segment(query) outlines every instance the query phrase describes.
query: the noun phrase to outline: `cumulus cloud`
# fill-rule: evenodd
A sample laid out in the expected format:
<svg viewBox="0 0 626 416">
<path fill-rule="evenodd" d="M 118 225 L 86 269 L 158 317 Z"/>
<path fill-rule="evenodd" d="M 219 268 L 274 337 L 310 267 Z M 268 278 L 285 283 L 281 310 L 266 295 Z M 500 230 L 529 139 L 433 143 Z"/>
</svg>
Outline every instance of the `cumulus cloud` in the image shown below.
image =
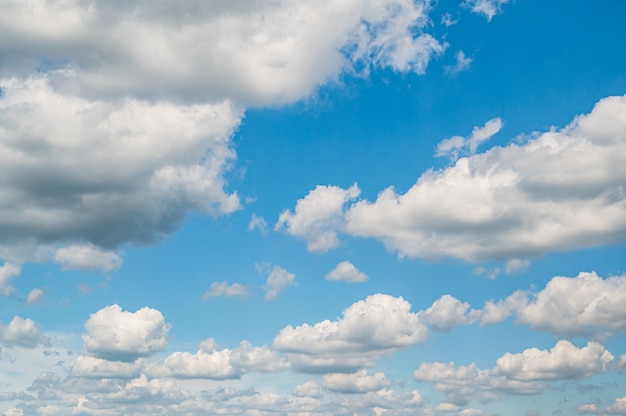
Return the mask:
<svg viewBox="0 0 626 416">
<path fill-rule="evenodd" d="M 63 270 L 72 270 L 113 272 L 118 270 L 121 266 L 122 260 L 117 254 L 111 251 L 104 251 L 99 249 L 91 244 L 86 244 L 82 245 L 76 245 L 59 248 L 56 252 L 54 258 L 55 262 L 63 265 Z"/>
<path fill-rule="evenodd" d="M 598 102 L 589 114 L 577 117 L 567 128 L 546 132 L 525 143 L 492 148 L 484 153 L 461 158 L 452 166 L 439 171 L 427 171 L 405 194 L 398 194 L 392 187 L 382 191 L 373 203 L 362 199 L 348 208 L 343 229 L 351 235 L 381 239 L 389 249 L 398 251 L 401 256 L 432 258 L 451 256 L 471 261 L 525 259 L 552 251 L 568 250 L 610 243 L 626 236 L 626 193 L 623 185 L 626 181 L 626 96 L 606 98 Z"/>
<path fill-rule="evenodd" d="M 56 260 L 68 268 L 117 268 L 121 259 L 104 249 L 128 243 L 144 243 L 153 241 L 174 230 L 181 222 L 187 211 L 196 210 L 214 216 L 229 213 L 239 208 L 238 195 L 225 193 L 222 174 L 234 156 L 229 139 L 240 118 L 240 112 L 229 103 L 186 105 L 126 98 L 115 101 L 86 99 L 57 92 L 46 74 L 26 79 L 0 79 L 3 94 L 0 100 L 0 190 L 5 201 L 0 208 L 1 245 L 35 241 L 42 244 L 57 244 L 78 241 L 94 244 L 69 245 L 56 251 Z"/>
<path fill-rule="evenodd" d="M 446 294 L 434 302 L 427 310 L 423 312 L 423 316 L 430 326 L 437 330 L 444 331 L 448 331 L 453 327 L 467 324 L 473 322 L 477 314 L 477 311 L 469 311 L 470 306 L 468 303 L 464 303 L 450 295 Z"/>
<path fill-rule="evenodd" d="M 99 379 L 100 378 L 133 378 L 138 377 L 143 366 L 142 360 L 138 358 L 135 362 L 112 361 L 85 355 L 80 355 L 71 365 L 68 372 L 73 376 L 78 377 Z"/>
<path fill-rule="evenodd" d="M 12 40 L 0 42 L 0 50 L 6 58 L 3 73 L 34 72 L 45 62 L 49 66 L 77 68 L 78 76 L 71 86 L 84 94 L 106 96 L 131 94 L 139 97 L 201 100 L 233 98 L 245 104 L 273 104 L 293 101 L 307 96 L 318 86 L 357 66 L 390 68 L 398 71 L 423 73 L 431 58 L 443 52 L 444 45 L 422 31 L 428 23 L 429 1 L 371 0 L 359 2 L 331 1 L 321 8 L 315 0 L 289 1 L 246 0 L 242 2 L 162 1 L 157 3 L 140 0 L 113 4 L 107 1 L 49 3 L 43 0 L 36 0 L 28 4 L 20 2 L 3 2 L 4 19 L 0 20 L 0 38 Z"/>
<path fill-rule="evenodd" d="M 278 294 L 291 286 L 295 286 L 296 284 L 295 279 L 296 275 L 287 271 L 279 266 L 275 265 L 270 270 L 265 284 L 263 288 L 266 291 L 265 298 L 269 300 L 278 300 Z"/>
<path fill-rule="evenodd" d="M 343 226 L 343 208 L 346 203 L 353 200 L 359 196 L 360 190 L 355 183 L 352 187 L 345 189 L 335 186 L 318 186 L 297 202 L 294 212 L 286 210 L 281 213 L 275 226 L 275 230 L 283 230 L 289 234 L 306 240 L 309 251 L 325 252 L 339 245 L 337 230 Z"/>
<path fill-rule="evenodd" d="M 610 414 L 616 414 L 621 415 L 626 414 L 626 396 L 619 398 L 617 398 L 613 404 L 607 407 L 606 411 Z"/>
<path fill-rule="evenodd" d="M 213 282 L 211 285 L 209 290 L 203 295 L 203 299 L 207 300 L 213 297 L 218 297 L 222 296 L 231 297 L 235 297 L 248 296 L 250 292 L 249 288 L 245 286 L 238 283 L 234 283 L 230 285 L 225 281 L 221 282 Z"/>
<path fill-rule="evenodd" d="M 8 325 L 4 326 L 0 324 L 0 340 L 3 344 L 8 346 L 32 348 L 38 345 L 41 339 L 38 327 L 34 321 L 30 319 L 17 316 L 14 316 L 10 323 Z"/>
<path fill-rule="evenodd" d="M 360 283 L 367 282 L 368 278 L 366 274 L 357 269 L 353 264 L 348 261 L 344 261 L 339 263 L 338 263 L 334 269 L 326 275 L 326 280 L 335 281 L 345 281 L 353 283 Z"/>
<path fill-rule="evenodd" d="M 307 381 L 307 382 L 300 384 L 296 386 L 292 389 L 292 395 L 299 397 L 304 397 L 321 398 L 322 396 L 318 383 L 312 380 Z"/>
<path fill-rule="evenodd" d="M 466 0 L 463 4 L 467 7 L 471 9 L 472 12 L 479 14 L 483 14 L 489 22 L 496 14 L 500 14 L 502 11 L 502 6 L 510 1 L 508 0 Z"/>
<path fill-rule="evenodd" d="M 25 302 L 28 305 L 32 305 L 40 302 L 43 298 L 44 294 L 43 290 L 39 289 L 40 288 L 35 288 L 30 291 L 27 296 Z"/>
<path fill-rule="evenodd" d="M 171 325 L 166 324 L 163 316 L 160 311 L 146 307 L 140 309 L 135 312 L 123 311 L 119 305 L 115 304 L 106 307 L 92 314 L 85 324 L 86 333 L 82 337 L 86 351 L 91 356 L 111 361 L 117 361 L 132 362 L 141 357 L 149 356 L 165 348 L 167 344 L 167 335 Z"/>
<path fill-rule="evenodd" d="M 282 329 L 274 340 L 274 348 L 290 354 L 290 362 L 294 368 L 305 371 L 318 372 L 353 372 L 361 368 L 372 366 L 381 355 L 424 341 L 427 335 L 427 330 L 417 314 L 410 311 L 412 305 L 401 297 L 397 298 L 384 294 L 375 294 L 355 303 L 343 311 L 343 317 L 334 321 L 325 320 L 313 325 L 304 324 L 296 327 L 288 326 Z"/>
<path fill-rule="evenodd" d="M 474 127 L 471 137 L 465 138 L 460 136 L 456 136 L 444 140 L 437 145 L 436 156 L 447 156 L 454 160 L 458 159 L 459 154 L 462 153 L 474 154 L 480 144 L 486 141 L 501 130 L 503 124 L 501 118 L 495 118 L 486 122 L 483 127 Z"/>
<path fill-rule="evenodd" d="M 260 347 L 253 347 L 248 341 L 242 341 L 239 347 L 232 349 L 214 350 L 200 349 L 194 354 L 186 352 L 176 352 L 167 357 L 162 364 L 150 366 L 145 372 L 155 377 L 198 378 L 221 380 L 238 378 L 249 371 L 277 371 L 287 367 L 285 360 L 277 357 L 276 352 L 264 346 Z"/>
<path fill-rule="evenodd" d="M 21 266 L 11 263 L 4 263 L 0 268 L 0 295 L 10 296 L 15 293 L 15 288 L 10 285 L 11 280 L 15 277 L 20 275 L 21 271 Z"/>
<path fill-rule="evenodd" d="M 370 376 L 364 368 L 354 373 L 350 374 L 340 373 L 332 373 L 324 375 L 322 384 L 325 389 L 338 393 L 351 394 L 363 393 L 380 390 L 390 385 L 391 383 L 386 377 L 384 373 L 380 372 Z"/>
</svg>

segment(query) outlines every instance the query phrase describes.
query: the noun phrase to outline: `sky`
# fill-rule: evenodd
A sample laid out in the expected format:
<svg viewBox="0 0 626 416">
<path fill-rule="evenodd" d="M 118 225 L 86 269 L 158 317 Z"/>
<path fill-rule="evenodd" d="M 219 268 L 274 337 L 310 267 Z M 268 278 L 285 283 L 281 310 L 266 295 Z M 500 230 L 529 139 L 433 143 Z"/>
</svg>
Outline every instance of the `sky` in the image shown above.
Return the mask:
<svg viewBox="0 0 626 416">
<path fill-rule="evenodd" d="M 626 24 L 626 2 L 619 0 L 325 0 L 124 0 L 0 0 L 0 415 L 398 415 L 521 416 L 626 414 Z"/>
</svg>

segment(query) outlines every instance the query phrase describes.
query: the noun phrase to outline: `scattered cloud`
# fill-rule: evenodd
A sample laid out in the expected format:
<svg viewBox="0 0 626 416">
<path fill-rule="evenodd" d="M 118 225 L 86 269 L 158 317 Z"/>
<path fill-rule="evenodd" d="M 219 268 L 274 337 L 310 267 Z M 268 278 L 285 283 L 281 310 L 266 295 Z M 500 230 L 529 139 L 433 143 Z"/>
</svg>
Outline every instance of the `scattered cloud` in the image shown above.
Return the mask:
<svg viewBox="0 0 626 416">
<path fill-rule="evenodd" d="M 117 254 L 111 251 L 104 251 L 99 249 L 91 244 L 85 244 L 83 245 L 76 245 L 59 248 L 56 252 L 54 258 L 55 262 L 63 265 L 63 270 L 72 270 L 93 271 L 112 272 L 117 271 L 121 266 L 123 261 Z"/>
<path fill-rule="evenodd" d="M 306 382 L 298 385 L 293 388 L 291 393 L 297 397 L 304 397 L 321 398 L 322 396 L 320 390 L 320 386 L 314 381 L 310 380 Z"/>
<path fill-rule="evenodd" d="M 468 70 L 474 58 L 466 57 L 464 51 L 458 51 L 455 56 L 456 60 L 455 65 L 451 66 L 446 66 L 445 69 L 446 73 L 451 76 L 455 76 L 459 73 Z"/>
<path fill-rule="evenodd" d="M 8 325 L 4 326 L 0 324 L 0 340 L 5 346 L 18 347 L 35 348 L 40 342 L 41 338 L 37 324 L 31 319 L 14 316 L 10 323 Z"/>
<path fill-rule="evenodd" d="M 205 301 L 213 297 L 218 297 L 222 296 L 229 297 L 240 297 L 247 296 L 251 293 L 249 287 L 242 285 L 238 283 L 234 283 L 230 285 L 225 281 L 221 282 L 213 282 L 211 285 L 209 290 L 202 297 Z"/>
<path fill-rule="evenodd" d="M 263 288 L 266 293 L 264 297 L 268 300 L 278 300 L 278 294 L 291 286 L 296 286 L 295 274 L 291 273 L 277 265 L 274 265 L 269 272 L 266 282 Z"/>
<path fill-rule="evenodd" d="M 86 378 L 116 378 L 129 379 L 138 377 L 143 367 L 143 363 L 141 358 L 131 362 L 117 361 L 111 361 L 86 355 L 81 355 L 70 365 L 69 372 L 72 376 Z"/>
<path fill-rule="evenodd" d="M 616 414 L 620 415 L 622 414 L 626 414 L 626 396 L 619 398 L 617 398 L 613 404 L 607 407 L 606 412 L 610 414 Z"/>
<path fill-rule="evenodd" d="M 268 231 L 268 225 L 265 219 L 261 216 L 257 216 L 256 214 L 252 214 L 252 216 L 248 226 L 248 230 L 252 230 L 251 231 L 256 229 L 260 231 L 263 235 L 267 235 Z"/>
<path fill-rule="evenodd" d="M 441 15 L 441 24 L 447 27 L 453 26 L 459 22 L 459 19 L 454 19 L 450 13 L 445 13 Z"/>
<path fill-rule="evenodd" d="M 334 269 L 326 275 L 326 280 L 333 281 L 345 281 L 353 283 L 360 283 L 367 282 L 368 278 L 366 274 L 358 270 L 353 264 L 348 261 L 343 261 L 338 263 Z"/>
<path fill-rule="evenodd" d="M 454 160 L 456 160 L 462 152 L 474 155 L 479 145 L 489 139 L 500 131 L 503 125 L 501 118 L 493 118 L 485 123 L 485 125 L 481 127 L 474 127 L 471 136 L 467 138 L 456 136 L 442 141 L 437 146 L 436 156 L 447 156 Z"/>
<path fill-rule="evenodd" d="M 475 320 L 476 311 L 469 311 L 470 305 L 462 302 L 450 295 L 445 294 L 432 304 L 433 305 L 423 312 L 423 316 L 432 328 L 441 331 L 448 331 L 454 327 L 470 323 Z"/>
<path fill-rule="evenodd" d="M 386 377 L 384 373 L 380 372 L 370 376 L 364 368 L 354 373 L 349 374 L 343 373 L 332 373 L 324 375 L 322 384 L 325 389 L 333 392 L 347 394 L 356 394 L 377 391 L 389 386 L 391 383 Z"/>
<path fill-rule="evenodd" d="M 380 356 L 425 340 L 427 335 L 427 329 L 417 314 L 410 311 L 412 305 L 401 297 L 397 298 L 384 294 L 375 294 L 355 303 L 343 311 L 343 317 L 333 321 L 326 320 L 312 325 L 304 324 L 296 327 L 288 326 L 282 329 L 274 339 L 274 349 L 290 354 L 290 361 L 293 368 L 309 372 L 353 372 L 364 367 L 371 367 Z"/>
<path fill-rule="evenodd" d="M 43 290 L 39 289 L 40 288 L 35 288 L 30 291 L 27 296 L 25 302 L 28 305 L 32 305 L 40 302 L 43 298 L 44 294 Z"/>
<path fill-rule="evenodd" d="M 502 6 L 510 1 L 508 0 L 466 0 L 463 4 L 467 7 L 471 9 L 471 11 L 478 14 L 482 14 L 486 17 L 488 21 L 491 21 L 494 16 L 502 12 Z"/>
<path fill-rule="evenodd" d="M 167 335 L 171 325 L 166 324 L 163 316 L 159 310 L 145 307 L 133 312 L 123 311 L 119 305 L 115 304 L 106 307 L 92 314 L 85 324 L 86 333 L 82 337 L 86 351 L 92 357 L 113 361 L 134 362 L 137 358 L 149 356 L 165 348 L 167 344 Z"/>
<path fill-rule="evenodd" d="M 13 295 L 15 292 L 15 288 L 10 285 L 11 280 L 15 277 L 20 275 L 21 271 L 21 266 L 11 263 L 4 263 L 0 268 L 0 295 L 9 296 Z"/>
</svg>

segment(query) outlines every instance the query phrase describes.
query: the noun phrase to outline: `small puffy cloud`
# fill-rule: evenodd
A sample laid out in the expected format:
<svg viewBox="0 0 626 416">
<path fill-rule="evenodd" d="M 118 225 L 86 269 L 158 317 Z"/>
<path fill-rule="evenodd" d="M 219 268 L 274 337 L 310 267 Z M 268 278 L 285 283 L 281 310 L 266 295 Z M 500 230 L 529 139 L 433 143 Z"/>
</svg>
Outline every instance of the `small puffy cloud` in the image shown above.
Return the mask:
<svg viewBox="0 0 626 416">
<path fill-rule="evenodd" d="M 468 70 L 473 60 L 471 57 L 466 57 L 464 51 L 458 51 L 455 56 L 456 61 L 455 65 L 451 66 L 446 66 L 445 69 L 446 73 L 450 75 L 450 76 L 454 76 L 461 72 Z M 439 146 L 438 149 L 439 152 Z"/>
<path fill-rule="evenodd" d="M 15 288 L 10 285 L 11 280 L 15 277 L 20 275 L 21 271 L 21 267 L 19 265 L 11 263 L 4 263 L 4 265 L 0 267 L 0 295 L 10 296 L 15 293 Z"/>
<path fill-rule="evenodd" d="M 207 300 L 213 297 L 218 297 L 222 296 L 231 297 L 237 297 L 248 296 L 250 293 L 249 287 L 242 285 L 238 283 L 234 283 L 230 285 L 225 281 L 221 282 L 213 282 L 211 285 L 209 290 L 203 295 L 203 299 Z"/>
<path fill-rule="evenodd" d="M 507 4 L 510 0 L 466 0 L 463 4 L 467 7 L 471 9 L 472 12 L 479 14 L 483 14 L 489 22 L 496 14 L 500 14 L 502 11 L 502 5 Z"/>
<path fill-rule="evenodd" d="M 505 274 L 514 274 L 523 272 L 524 270 L 528 268 L 530 264 L 530 260 L 520 259 L 511 259 L 506 262 L 504 269 Z"/>
<path fill-rule="evenodd" d="M 318 372 L 352 372 L 364 367 L 371 367 L 381 355 L 415 344 L 426 339 L 427 329 L 416 312 L 412 314 L 410 303 L 403 299 L 384 294 L 375 294 L 355 303 L 343 311 L 343 317 L 335 321 L 326 320 L 312 325 L 305 324 L 296 327 L 288 326 L 282 329 L 274 340 L 274 348 L 290 354 L 291 367 L 305 371 Z"/>
<path fill-rule="evenodd" d="M 595 342 L 589 342 L 585 347 L 579 348 L 575 346 L 570 342 L 565 340 L 559 340 L 551 350 L 540 350 L 536 348 L 531 348 L 516 354 L 507 353 L 497 360 L 494 373 L 503 375 L 510 379 L 524 381 L 551 380 L 560 380 L 586 378 L 607 372 L 614 360 L 614 356 L 601 345 Z"/>
<path fill-rule="evenodd" d="M 596 404 L 591 403 L 587 403 L 577 407 L 577 410 L 576 408 L 578 414 L 599 414 L 601 413 Z"/>
<path fill-rule="evenodd" d="M 268 300 L 278 300 L 278 294 L 291 286 L 295 286 L 296 284 L 295 279 L 296 275 L 287 271 L 287 270 L 275 265 L 270 270 L 265 284 L 263 288 L 266 293 L 264 297 Z"/>
<path fill-rule="evenodd" d="M 43 298 L 44 294 L 43 290 L 39 289 L 40 288 L 35 288 L 30 291 L 27 296 L 25 302 L 28 305 L 32 305 L 40 302 Z"/>
<path fill-rule="evenodd" d="M 347 394 L 358 394 L 377 391 L 389 386 L 391 383 L 386 377 L 384 373 L 380 372 L 370 376 L 364 368 L 354 373 L 350 374 L 342 373 L 333 373 L 324 375 L 322 384 L 325 389 L 338 393 Z"/>
<path fill-rule="evenodd" d="M 325 252 L 338 246 L 339 242 L 336 230 L 343 227 L 343 208 L 346 203 L 355 199 L 359 196 L 360 190 L 355 183 L 352 187 L 345 189 L 335 186 L 318 186 L 297 202 L 294 212 L 286 210 L 281 213 L 275 226 L 275 230 L 283 230 L 289 234 L 307 240 L 307 247 L 310 251 Z"/>
<path fill-rule="evenodd" d="M 0 340 L 4 345 L 20 347 L 33 348 L 39 344 L 41 338 L 40 337 L 39 330 L 36 324 L 33 320 L 26 318 L 26 319 L 15 315 L 8 325 L 4 326 L 0 324 Z"/>
<path fill-rule="evenodd" d="M 353 283 L 360 283 L 367 282 L 368 276 L 364 273 L 358 270 L 351 262 L 347 261 L 339 262 L 334 269 L 326 275 L 326 280 L 333 281 L 345 281 Z"/>
<path fill-rule="evenodd" d="M 454 160 L 458 159 L 460 153 L 465 153 L 474 154 L 480 144 L 484 142 L 500 131 L 503 125 L 501 118 L 493 118 L 485 123 L 485 125 L 481 127 L 474 127 L 471 137 L 465 138 L 457 136 L 444 140 L 437 145 L 436 156 L 447 156 Z M 457 59 L 459 58 L 457 54 Z"/>
<path fill-rule="evenodd" d="M 444 295 L 434 302 L 427 310 L 423 312 L 423 315 L 430 326 L 439 331 L 448 331 L 454 327 L 467 324 L 473 322 L 475 313 L 469 313 L 470 304 L 464 303 L 450 295 Z"/>
<path fill-rule="evenodd" d="M 267 235 L 268 231 L 268 225 L 265 219 L 261 216 L 257 216 L 256 214 L 252 214 L 251 220 L 250 221 L 248 225 L 248 230 L 252 230 L 251 231 L 256 229 L 260 231 L 263 235 Z"/>
<path fill-rule="evenodd" d="M 113 272 L 118 270 L 122 264 L 122 260 L 115 252 L 102 250 L 91 244 L 84 244 L 82 245 L 76 245 L 59 248 L 56 252 L 54 257 L 54 261 L 62 265 L 63 270 L 101 271 L 106 272 Z"/>
<path fill-rule="evenodd" d="M 321 398 L 322 396 L 320 390 L 320 386 L 314 380 L 310 380 L 302 384 L 295 386 L 292 390 L 292 394 L 297 397 L 302 397 Z"/>
<path fill-rule="evenodd" d="M 619 398 L 617 398 L 613 404 L 607 407 L 606 412 L 610 414 L 625 415 L 626 415 L 626 396 Z"/>
<path fill-rule="evenodd" d="M 69 371 L 72 376 L 84 378 L 133 378 L 138 377 L 143 366 L 141 358 L 133 362 L 114 361 L 110 361 L 90 356 L 81 355 L 71 364 Z"/>
<path fill-rule="evenodd" d="M 132 362 L 141 357 L 149 356 L 165 348 L 167 344 L 167 335 L 171 325 L 166 324 L 163 316 L 160 311 L 146 307 L 140 309 L 135 312 L 123 311 L 119 305 L 115 304 L 106 307 L 91 315 L 85 324 L 86 333 L 82 337 L 87 353 L 94 357 L 112 361 Z"/>
<path fill-rule="evenodd" d="M 200 349 L 194 354 L 186 352 L 176 352 L 167 357 L 162 364 L 149 366 L 146 371 L 149 375 L 156 377 L 193 378 L 199 378 L 219 380 L 238 378 L 249 371 L 276 371 L 286 368 L 287 365 L 284 360 L 277 357 L 276 353 L 267 347 L 255 347 L 246 341 L 242 341 L 239 347 L 232 349 L 214 350 Z"/>
</svg>

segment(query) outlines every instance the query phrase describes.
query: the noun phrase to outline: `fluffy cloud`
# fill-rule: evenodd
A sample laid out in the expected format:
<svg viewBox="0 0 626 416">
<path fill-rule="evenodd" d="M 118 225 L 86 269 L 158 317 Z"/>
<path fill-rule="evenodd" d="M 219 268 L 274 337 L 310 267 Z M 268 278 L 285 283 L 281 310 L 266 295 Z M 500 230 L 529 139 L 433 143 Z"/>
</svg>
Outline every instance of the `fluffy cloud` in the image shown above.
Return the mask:
<svg viewBox="0 0 626 416">
<path fill-rule="evenodd" d="M 116 304 L 104 308 L 92 314 L 85 324 L 86 333 L 82 337 L 87 353 L 94 357 L 112 361 L 120 361 L 131 362 L 140 357 L 148 356 L 163 349 L 167 344 L 167 336 L 170 326 L 166 324 L 163 316 L 160 311 L 146 307 L 142 308 L 135 312 L 122 311 L 121 307 Z"/>
<path fill-rule="evenodd" d="M 364 393 L 383 389 L 391 384 L 384 373 L 380 372 L 370 376 L 364 368 L 355 373 L 350 374 L 338 373 L 325 374 L 323 378 L 323 387 L 328 390 L 339 393 L 350 394 Z"/>
<path fill-rule="evenodd" d="M 122 264 L 122 260 L 116 253 L 109 251 L 103 251 L 90 244 L 76 245 L 59 248 L 55 254 L 54 261 L 63 265 L 63 270 L 78 270 L 89 271 L 94 270 L 108 272 L 117 271 Z"/>
<path fill-rule="evenodd" d="M 78 76 L 70 85 L 84 94 L 106 96 L 131 94 L 139 97 L 188 99 L 195 100 L 233 98 L 245 104 L 270 104 L 293 101 L 309 95 L 315 87 L 339 76 L 341 72 L 352 71 L 353 66 L 372 66 L 422 73 L 432 57 L 443 52 L 444 46 L 421 30 L 428 24 L 429 1 L 420 0 L 379 0 L 355 1 L 331 0 L 322 9 L 315 0 L 292 1 L 248 0 L 237 2 L 188 0 L 183 3 L 171 0 L 155 2 L 140 0 L 113 3 L 104 0 L 72 1 L 58 3 L 36 0 L 26 3 L 2 0 L 3 17 L 0 22 L 0 53 L 6 58 L 3 73 L 34 72 L 43 66 L 77 68 Z"/>
<path fill-rule="evenodd" d="M 197 378 L 213 379 L 218 380 L 239 378 L 243 374 L 251 370 L 260 371 L 276 371 L 286 368 L 287 365 L 284 360 L 277 357 L 275 352 L 264 346 L 260 347 L 253 347 L 248 341 L 241 341 L 239 348 L 218 350 L 212 349 L 214 342 L 203 343 L 200 349 L 194 354 L 186 352 L 176 352 L 167 357 L 162 364 L 149 367 L 147 373 L 156 377 Z M 207 349 L 206 345 L 211 345 Z"/>
<path fill-rule="evenodd" d="M 43 299 L 44 294 L 43 290 L 39 289 L 40 288 L 36 288 L 31 290 L 28 294 L 26 300 L 25 298 L 25 302 L 27 305 L 31 305 L 35 304 L 39 302 Z"/>
<path fill-rule="evenodd" d="M 269 300 L 278 300 L 278 294 L 287 288 L 296 285 L 295 279 L 296 275 L 287 271 L 287 270 L 275 265 L 270 270 L 265 284 L 263 288 L 266 291 L 265 298 Z"/>
<path fill-rule="evenodd" d="M 610 414 L 617 414 L 619 415 L 626 414 L 626 396 L 622 397 L 615 400 L 615 403 L 607 407 L 606 411 Z"/>
<path fill-rule="evenodd" d="M 275 226 L 275 230 L 284 230 L 289 234 L 306 240 L 308 250 L 313 251 L 324 252 L 336 247 L 339 243 L 336 231 L 343 226 L 343 208 L 346 203 L 358 197 L 361 192 L 356 184 L 346 190 L 336 186 L 318 186 L 297 202 L 294 214 L 287 209 L 281 213 Z"/>
<path fill-rule="evenodd" d="M 545 133 L 524 143 L 493 148 L 483 153 L 459 159 L 454 165 L 443 170 L 426 172 L 405 194 L 397 194 L 391 187 L 379 194 L 375 202 L 359 201 L 348 208 L 344 230 L 351 235 L 379 238 L 390 249 L 398 251 L 401 256 L 432 258 L 448 256 L 474 261 L 493 259 L 522 259 L 552 251 L 567 250 L 604 244 L 623 238 L 626 234 L 626 196 L 623 185 L 626 181 L 626 96 L 606 98 L 597 103 L 591 113 L 578 117 L 566 128 Z"/>
<path fill-rule="evenodd" d="M 143 366 L 141 358 L 133 362 L 111 361 L 89 356 L 81 355 L 70 366 L 69 372 L 72 376 L 90 378 L 133 378 L 138 377 Z"/>
<path fill-rule="evenodd" d="M 21 268 L 19 265 L 10 263 L 4 263 L 4 265 L 0 267 L 0 295 L 10 296 L 15 293 L 15 288 L 10 285 L 12 279 L 17 276 L 21 273 Z"/>
<path fill-rule="evenodd" d="M 102 247 L 115 247 L 128 242 L 143 243 L 155 240 L 174 230 L 189 210 L 197 210 L 210 215 L 219 215 L 231 212 L 239 207 L 238 195 L 225 193 L 222 173 L 234 155 L 229 144 L 233 128 L 239 123 L 240 113 L 229 103 L 186 105 L 128 99 L 114 101 L 92 100 L 58 93 L 53 88 L 48 77 L 42 75 L 27 79 L 0 79 L 3 94 L 0 100 L 0 189 L 4 202 L 0 208 L 0 245 L 34 241 L 41 244 L 86 241 Z M 120 259 L 91 245 L 64 247 L 56 252 L 56 260 L 69 268 L 114 268 L 119 266 Z"/>
<path fill-rule="evenodd" d="M 15 316 L 7 326 L 0 325 L 0 341 L 7 346 L 14 346 L 32 348 L 38 345 L 40 341 L 40 335 L 36 323 L 32 320 L 27 318 L 25 319 L 18 316 Z"/>
<path fill-rule="evenodd" d="M 451 328 L 473 322 L 476 311 L 468 313 L 470 305 L 467 303 L 463 303 L 450 295 L 444 295 L 434 302 L 427 310 L 422 313 L 425 319 L 432 328 L 442 331 L 449 331 Z"/>
<path fill-rule="evenodd" d="M 305 397 L 320 398 L 322 397 L 319 386 L 315 381 L 310 380 L 302 384 L 295 386 L 292 390 L 292 395 L 299 397 Z"/>
<path fill-rule="evenodd" d="M 274 340 L 274 349 L 290 353 L 290 360 L 293 367 L 305 371 L 336 372 L 351 372 L 363 367 L 372 366 L 380 355 L 423 341 L 427 335 L 427 330 L 417 314 L 410 311 L 411 305 L 401 297 L 397 298 L 383 294 L 375 294 L 355 303 L 343 311 L 343 317 L 335 321 L 326 320 L 312 325 L 305 324 L 296 327 L 288 326 L 282 329 Z"/>
<path fill-rule="evenodd" d="M 507 4 L 510 0 L 466 0 L 463 4 L 471 9 L 473 13 L 484 14 L 488 21 L 490 21 L 497 14 L 501 13 L 502 9 L 502 5 Z"/>
<path fill-rule="evenodd" d="M 465 153 L 474 154 L 480 144 L 486 141 L 499 132 L 503 125 L 501 118 L 495 118 L 486 122 L 483 127 L 474 127 L 471 136 L 467 138 L 456 136 L 444 140 L 437 145 L 436 156 L 447 156 L 454 160 L 458 159 L 459 153 Z"/>
<path fill-rule="evenodd" d="M 326 275 L 326 280 L 335 281 L 345 281 L 353 283 L 362 283 L 367 281 L 368 279 L 367 275 L 356 268 L 353 264 L 348 261 L 344 261 L 339 263 L 338 263 L 334 269 Z"/>
<path fill-rule="evenodd" d="M 207 300 L 213 297 L 225 296 L 230 297 L 245 296 L 249 295 L 249 288 L 238 283 L 234 283 L 231 285 L 224 281 L 225 282 L 213 282 L 211 285 L 209 290 L 203 295 L 203 299 Z"/>
</svg>

